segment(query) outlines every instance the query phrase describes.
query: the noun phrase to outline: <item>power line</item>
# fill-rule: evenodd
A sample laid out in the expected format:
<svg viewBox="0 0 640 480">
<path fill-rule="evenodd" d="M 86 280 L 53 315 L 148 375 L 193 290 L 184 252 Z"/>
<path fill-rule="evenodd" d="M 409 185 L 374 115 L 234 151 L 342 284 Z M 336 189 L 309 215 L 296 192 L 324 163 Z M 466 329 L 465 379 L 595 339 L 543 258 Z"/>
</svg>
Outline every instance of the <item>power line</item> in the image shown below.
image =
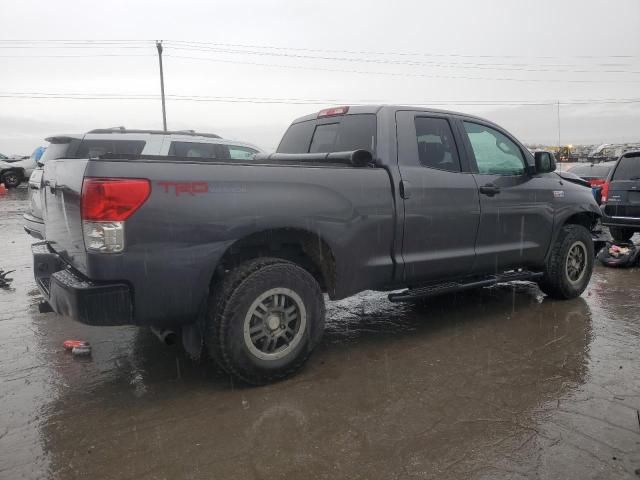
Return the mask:
<svg viewBox="0 0 640 480">
<path fill-rule="evenodd" d="M 415 67 L 425 66 L 443 68 L 477 69 L 494 70 L 545 72 L 578 73 L 619 73 L 640 74 L 640 71 L 614 70 L 584 70 L 549 68 L 533 68 L 528 64 L 505 64 L 459 63 L 432 61 L 398 60 L 388 59 L 339 57 L 296 54 L 288 53 L 216 48 L 210 48 L 179 46 L 171 46 L 175 50 L 195 51 L 233 54 L 280 57 L 310 60 L 318 60 L 357 63 L 366 63 L 396 65 L 417 66 Z M 564 66 L 562 65 L 542 65 L 543 67 L 550 66 Z"/>
<path fill-rule="evenodd" d="M 552 65 L 541 65 L 535 68 L 531 68 L 525 64 L 519 64 L 448 63 L 431 61 L 422 62 L 399 60 L 318 56 L 273 52 L 267 52 L 244 50 L 233 50 L 207 47 L 173 46 L 177 50 L 195 51 L 239 55 L 252 55 L 284 57 L 309 60 L 323 60 L 343 62 L 359 62 L 379 64 L 416 66 L 427 66 L 441 68 L 476 69 L 483 70 L 497 70 L 526 72 L 584 73 L 588 74 L 599 73 L 632 74 L 640 74 L 640 71 L 614 70 L 599 70 L 538 68 Z M 211 61 L 215 62 L 254 65 L 276 68 L 322 70 L 335 72 L 432 78 L 528 82 L 558 82 L 581 83 L 616 83 L 631 82 L 631 80 L 561 79 L 540 79 L 497 77 L 484 77 L 451 75 L 387 72 L 375 72 L 350 70 L 330 68 L 286 65 L 280 65 L 205 57 L 196 57 L 181 55 L 166 55 L 176 58 Z M 150 56 L 145 54 L 100 53 L 89 55 L 72 55 L 64 54 L 42 55 L 0 55 L 0 58 L 69 58 L 114 57 L 135 57 Z M 99 48 L 111 48 L 115 44 L 117 48 L 132 48 L 137 49 L 146 48 L 146 40 L 137 40 L 142 46 L 125 45 L 130 41 L 77 41 L 87 48 L 95 48 L 96 44 L 107 43 Z M 175 41 L 180 45 L 188 45 L 189 42 Z M 60 47 L 46 45 L 41 48 L 58 48 Z M 70 41 L 60 41 L 61 44 L 74 43 Z M 261 47 L 265 48 L 272 48 L 285 49 L 279 47 Z M 0 40 L 0 48 L 14 48 L 2 46 Z M 291 50 L 313 50 L 292 48 Z"/>
<path fill-rule="evenodd" d="M 222 59 L 206 57 L 177 55 L 165 54 L 164 58 L 171 58 L 231 64 L 256 66 L 281 69 L 319 71 L 368 75 L 376 75 L 398 77 L 412 77 L 421 78 L 475 80 L 524 82 L 529 83 L 556 83 L 561 82 L 587 84 L 594 84 L 603 83 L 607 84 L 636 83 L 636 80 L 625 80 L 621 79 L 611 80 L 581 79 L 558 79 L 552 78 L 544 79 L 505 77 L 469 76 L 459 75 L 425 74 L 410 72 L 393 72 L 345 69 L 325 67 L 277 64 L 237 60 Z M 68 55 L 64 54 L 42 55 L 0 55 L 0 58 L 16 58 L 21 60 L 55 58 L 63 59 L 74 58 L 91 58 L 98 57 L 128 58 L 155 57 L 155 54 L 119 54 L 98 53 L 89 55 L 79 54 Z"/>
<path fill-rule="evenodd" d="M 381 100 L 362 100 L 328 99 L 282 98 L 252 97 L 217 96 L 181 95 L 167 95 L 167 100 L 180 101 L 211 102 L 245 103 L 306 104 L 342 104 L 353 105 L 376 104 L 388 104 L 392 102 Z M 150 94 L 123 94 L 65 93 L 32 92 L 0 92 L 0 98 L 9 98 L 20 99 L 24 98 L 78 100 L 151 100 L 156 101 L 161 97 Z M 440 100 L 427 101 L 423 100 L 416 102 L 393 102 L 403 104 L 422 106 L 447 105 L 504 106 L 534 106 L 557 105 L 558 100 L 450 100 L 446 101 Z M 559 101 L 560 105 L 626 104 L 640 103 L 640 98 L 627 98 L 625 99 L 572 99 Z"/>
<path fill-rule="evenodd" d="M 558 59 L 575 58 L 584 59 L 615 58 L 638 59 L 638 55 L 559 55 L 542 55 L 476 54 L 444 53 L 408 52 L 398 51 L 383 51 L 307 48 L 285 46 L 229 43 L 202 41 L 169 40 L 173 43 L 177 43 L 185 45 L 244 48 L 315 52 L 320 53 L 341 53 L 357 55 L 384 55 L 436 57 L 483 58 L 519 58 L 542 59 Z M 50 43 L 87 45 L 104 44 L 143 43 L 152 45 L 155 40 L 149 39 L 41 39 L 36 40 L 18 39 L 2 39 L 0 43 L 37 44 L 52 44 Z"/>
<path fill-rule="evenodd" d="M 351 50 L 331 49 L 318 49 L 294 47 L 289 47 L 260 45 L 206 42 L 171 40 L 171 43 L 176 43 L 222 47 L 247 48 L 258 48 L 280 50 L 302 51 L 326 53 L 344 53 L 358 55 L 365 55 L 369 54 L 376 55 L 420 56 L 431 57 L 450 57 L 473 58 L 524 58 L 547 59 L 570 58 L 640 58 L 636 55 L 583 55 L 561 56 L 541 56 L 519 55 L 493 55 L 479 54 L 435 53 L 413 52 Z"/>
<path fill-rule="evenodd" d="M 236 60 L 230 60 L 207 57 L 199 57 L 167 54 L 164 58 L 172 58 L 242 65 L 249 65 L 274 68 L 300 70 L 321 71 L 358 74 L 367 75 L 377 75 L 399 77 L 410 77 L 440 79 L 484 80 L 491 81 L 507 81 L 533 83 L 557 83 L 561 82 L 587 84 L 602 83 L 609 83 L 613 84 L 626 83 L 636 83 L 636 80 L 624 80 L 620 79 L 614 80 L 578 79 L 539 79 L 507 77 L 489 77 L 435 74 L 426 74 L 407 72 L 392 72 L 361 70 L 343 69 L 325 67 L 276 64 Z"/>
<path fill-rule="evenodd" d="M 226 48 L 219 48 L 195 46 L 185 42 L 170 42 L 178 46 L 172 47 L 179 50 L 213 52 L 220 53 L 281 56 L 309 59 L 317 59 L 337 61 L 384 63 L 417 66 L 425 66 L 506 70 L 539 71 L 583 73 L 593 73 L 589 70 L 567 70 L 566 68 L 577 67 L 618 67 L 631 66 L 630 64 L 612 63 L 583 64 L 579 65 L 573 64 L 552 64 L 532 65 L 538 67 L 555 67 L 553 68 L 531 68 L 531 63 L 483 63 L 428 61 L 377 59 L 364 58 L 332 57 L 305 55 L 297 55 L 285 53 L 277 53 L 265 51 L 237 50 L 230 50 Z M 76 44 L 68 43 L 53 45 L 48 44 L 42 45 L 30 45 L 26 44 L 14 45 L 3 45 L 0 40 L 0 49 L 96 49 L 114 49 L 145 49 L 150 46 L 145 42 L 138 45 L 130 45 L 122 43 L 93 42 Z M 598 73 L 634 73 L 639 74 L 640 72 L 628 72 L 624 70 L 598 70 Z M 290 48 L 289 51 L 307 51 L 304 49 Z M 280 52 L 286 48 L 278 48 Z M 479 58 L 468 55 L 469 58 Z M 558 67 L 567 67 L 562 70 Z M 267 47 L 255 47 L 259 48 L 269 48 Z"/>
</svg>

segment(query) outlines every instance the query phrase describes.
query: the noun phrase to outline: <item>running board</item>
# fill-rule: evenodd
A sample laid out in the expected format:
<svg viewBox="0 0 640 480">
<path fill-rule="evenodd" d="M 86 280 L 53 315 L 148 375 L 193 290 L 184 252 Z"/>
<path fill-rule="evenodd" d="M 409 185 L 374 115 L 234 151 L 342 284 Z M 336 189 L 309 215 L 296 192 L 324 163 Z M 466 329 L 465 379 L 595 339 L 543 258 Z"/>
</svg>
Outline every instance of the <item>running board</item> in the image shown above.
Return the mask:
<svg viewBox="0 0 640 480">
<path fill-rule="evenodd" d="M 401 292 L 388 294 L 388 299 L 392 302 L 399 302 L 414 299 L 428 297 L 483 287 L 493 286 L 499 283 L 505 283 L 515 281 L 533 281 L 543 276 L 543 272 L 533 272 L 524 270 L 522 271 L 513 271 L 485 277 L 478 277 L 470 279 L 440 283 L 429 284 L 421 287 L 411 288 Z"/>
</svg>

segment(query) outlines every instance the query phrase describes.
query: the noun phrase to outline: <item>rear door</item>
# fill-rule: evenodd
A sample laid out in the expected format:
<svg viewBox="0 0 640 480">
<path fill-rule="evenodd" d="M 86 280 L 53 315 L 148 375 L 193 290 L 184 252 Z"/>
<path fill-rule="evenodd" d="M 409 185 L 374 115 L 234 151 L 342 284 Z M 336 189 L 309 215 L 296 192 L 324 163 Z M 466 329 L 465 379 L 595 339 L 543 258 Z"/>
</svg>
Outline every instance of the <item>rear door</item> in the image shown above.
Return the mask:
<svg viewBox="0 0 640 480">
<path fill-rule="evenodd" d="M 632 152 L 623 155 L 618 162 L 611 176 L 609 183 L 609 192 L 605 212 L 607 216 L 640 219 L 640 152 Z"/>
<path fill-rule="evenodd" d="M 396 113 L 398 140 L 398 163 L 401 179 L 400 191 L 403 201 L 398 213 L 404 213 L 404 229 L 402 247 L 406 281 L 416 283 L 471 273 L 475 255 L 474 246 L 480 217 L 479 196 L 476 183 L 466 167 L 454 136 L 449 116 L 429 114 L 423 112 L 401 111 Z"/>
<path fill-rule="evenodd" d="M 458 124 L 464 138 L 466 151 L 474 163 L 474 176 L 478 187 L 481 215 L 476 244 L 476 258 L 474 269 L 476 273 L 495 273 L 514 267 L 522 267 L 542 264 L 550 243 L 554 219 L 553 193 L 554 189 L 561 193 L 557 176 L 553 174 L 530 175 L 527 171 L 527 161 L 523 148 L 505 132 L 480 121 L 461 120 Z"/>
</svg>

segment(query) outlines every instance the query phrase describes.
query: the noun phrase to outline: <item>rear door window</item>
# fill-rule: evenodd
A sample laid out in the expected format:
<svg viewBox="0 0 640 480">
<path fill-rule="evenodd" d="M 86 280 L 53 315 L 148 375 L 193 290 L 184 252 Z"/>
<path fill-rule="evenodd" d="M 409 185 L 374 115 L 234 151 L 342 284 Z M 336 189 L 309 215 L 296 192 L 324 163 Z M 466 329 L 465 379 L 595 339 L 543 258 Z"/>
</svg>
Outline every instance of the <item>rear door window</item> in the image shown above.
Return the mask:
<svg viewBox="0 0 640 480">
<path fill-rule="evenodd" d="M 615 170 L 612 180 L 640 180 L 640 153 L 632 155 L 622 157 L 618 165 Z"/>
<path fill-rule="evenodd" d="M 357 150 L 362 149 L 375 153 L 376 139 L 376 114 L 357 114 L 355 115 L 347 115 L 328 119 L 311 120 L 292 125 L 285 134 L 278 148 L 278 153 L 326 153 Z"/>
<path fill-rule="evenodd" d="M 415 120 L 416 136 L 419 161 L 424 167 L 456 172 L 460 172 L 460 163 L 451 127 L 446 119 L 439 118 L 417 117 Z"/>
</svg>

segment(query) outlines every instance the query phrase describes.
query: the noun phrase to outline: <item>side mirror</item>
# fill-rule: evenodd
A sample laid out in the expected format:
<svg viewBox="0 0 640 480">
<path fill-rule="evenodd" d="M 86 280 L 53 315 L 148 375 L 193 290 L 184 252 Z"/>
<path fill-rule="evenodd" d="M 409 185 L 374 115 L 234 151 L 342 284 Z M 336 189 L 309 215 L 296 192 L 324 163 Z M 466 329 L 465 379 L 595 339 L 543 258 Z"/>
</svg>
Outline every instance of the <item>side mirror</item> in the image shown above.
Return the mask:
<svg viewBox="0 0 640 480">
<path fill-rule="evenodd" d="M 536 173 L 547 173 L 552 172 L 556 170 L 556 162 L 554 156 L 550 152 L 542 151 L 534 152 Z"/>
</svg>

